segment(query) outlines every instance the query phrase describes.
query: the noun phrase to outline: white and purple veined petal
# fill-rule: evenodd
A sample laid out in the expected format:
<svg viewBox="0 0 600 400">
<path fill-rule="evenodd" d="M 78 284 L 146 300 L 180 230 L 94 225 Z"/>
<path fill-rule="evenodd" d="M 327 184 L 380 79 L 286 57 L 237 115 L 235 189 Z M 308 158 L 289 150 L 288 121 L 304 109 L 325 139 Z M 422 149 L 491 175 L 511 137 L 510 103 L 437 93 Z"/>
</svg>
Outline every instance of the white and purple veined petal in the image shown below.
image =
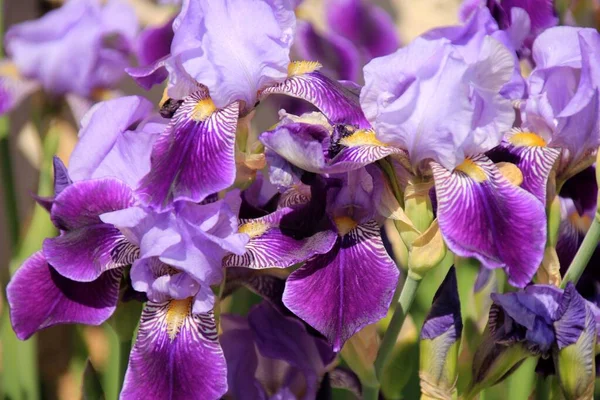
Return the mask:
<svg viewBox="0 0 600 400">
<path fill-rule="evenodd" d="M 81 282 L 90 282 L 95 280 L 106 271 L 131 264 L 138 257 L 139 251 L 137 246 L 129 241 L 121 231 L 111 224 L 104 223 L 100 218 L 101 214 L 131 207 L 135 202 L 133 191 L 125 184 L 115 179 L 104 179 L 80 181 L 68 186 L 55 198 L 51 211 L 51 217 L 55 225 L 63 231 L 59 236 L 45 240 L 43 245 L 44 253 L 50 264 L 64 277 Z"/>
<path fill-rule="evenodd" d="M 175 201 L 184 200 L 200 202 L 210 195 L 226 188 L 234 183 L 236 171 L 234 153 L 235 135 L 240 106 L 235 102 L 222 109 L 217 109 L 209 95 L 206 87 L 199 87 L 198 91 L 187 97 L 175 113 L 168 127 L 155 143 L 152 151 L 150 172 L 143 178 L 137 190 L 137 194 L 143 202 L 157 210 L 167 210 L 172 208 Z"/>
<path fill-rule="evenodd" d="M 374 131 L 358 129 L 350 125 L 339 124 L 335 125 L 329 130 L 321 125 L 302 122 L 290 122 L 285 120 L 273 130 L 261 134 L 260 140 L 268 149 L 274 152 L 294 166 L 309 172 L 324 174 L 332 174 L 343 173 L 359 169 L 378 160 L 394 154 L 406 154 L 403 150 L 393 146 L 386 145 L 378 140 Z"/>
<path fill-rule="evenodd" d="M 369 129 L 370 125 L 360 107 L 358 94 L 354 87 L 332 80 L 319 72 L 320 64 L 313 62 L 293 62 L 289 67 L 289 77 L 280 83 L 266 88 L 260 92 L 259 100 L 263 99 L 270 94 L 282 94 L 302 99 L 312 104 L 320 110 L 332 124 L 338 123 L 352 125 L 362 129 Z"/>
<path fill-rule="evenodd" d="M 434 162 L 431 163 L 434 179 L 438 206 L 437 215 L 441 231 L 450 250 L 463 257 L 476 257 L 487 268 L 504 268 L 508 276 L 509 283 L 517 287 L 523 287 L 529 283 L 542 261 L 546 239 L 546 216 L 543 204 L 532 194 L 508 181 L 486 156 L 481 155 L 467 159 L 455 170 L 451 171 Z"/>
<path fill-rule="evenodd" d="M 348 217 L 343 217 L 338 221 L 339 229 L 343 229 L 333 248 L 326 254 L 318 255 L 306 262 L 304 266 L 292 273 L 288 278 L 283 298 L 284 304 L 293 312 L 324 335 L 333 346 L 334 351 L 339 351 L 346 340 L 365 326 L 382 318 L 386 315 L 396 286 L 399 274 L 398 269 L 385 250 L 379 232 L 379 227 L 374 220 L 359 225 Z"/>
<path fill-rule="evenodd" d="M 495 162 L 510 162 L 516 164 L 523 176 L 523 181 L 520 186 L 532 194 L 545 205 L 547 196 L 547 185 L 550 174 L 554 166 L 560 155 L 560 149 L 548 147 L 544 139 L 540 136 L 532 132 L 526 132 L 516 128 L 506 134 L 501 144 L 486 154 Z"/>
<path fill-rule="evenodd" d="M 317 220 L 314 228 L 299 235 L 298 230 L 301 218 L 315 218 L 315 215 L 302 208 L 307 207 L 292 208 L 284 207 L 264 217 L 246 221 L 242 221 L 238 232 L 247 234 L 250 239 L 243 254 L 239 255 L 231 254 L 225 257 L 223 265 L 227 267 L 244 267 L 256 269 L 271 268 L 286 268 L 298 263 L 305 261 L 315 255 L 328 252 L 334 244 L 337 238 L 337 234 L 331 225 L 322 224 Z"/>
<path fill-rule="evenodd" d="M 226 364 L 218 339 L 217 329 L 212 312 L 198 314 L 192 313 L 192 298 L 158 303 L 148 302 L 142 313 L 137 339 L 131 352 L 120 399 L 157 398 L 183 399 L 198 398 L 213 400 L 221 398 L 227 390 Z"/>
<path fill-rule="evenodd" d="M 7 297 L 10 308 L 11 323 L 18 338 L 25 340 L 39 330 L 59 324 L 68 324 L 77 323 L 93 325 L 99 325 L 108 319 L 115 310 L 118 300 L 122 271 L 117 269 L 105 272 L 92 282 L 77 282 L 66 278 L 59 274 L 47 261 L 41 251 L 30 256 L 18 270 L 7 286 Z"/>
</svg>

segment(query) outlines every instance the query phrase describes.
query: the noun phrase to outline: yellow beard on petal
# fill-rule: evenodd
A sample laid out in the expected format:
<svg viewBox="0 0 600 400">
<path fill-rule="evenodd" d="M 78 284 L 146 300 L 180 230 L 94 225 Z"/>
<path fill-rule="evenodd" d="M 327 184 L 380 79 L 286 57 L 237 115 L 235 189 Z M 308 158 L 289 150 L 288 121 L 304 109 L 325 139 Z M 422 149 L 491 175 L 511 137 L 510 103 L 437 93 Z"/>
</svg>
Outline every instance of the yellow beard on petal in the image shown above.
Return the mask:
<svg viewBox="0 0 600 400">
<path fill-rule="evenodd" d="M 523 131 L 524 132 L 518 132 L 514 134 L 508 139 L 510 143 L 516 146 L 521 147 L 525 146 L 530 147 L 546 147 L 546 141 L 540 136 L 535 133 L 531 132 L 527 132 Z"/>
<path fill-rule="evenodd" d="M 355 228 L 358 224 L 355 220 L 347 216 L 339 216 L 341 217 L 336 217 L 334 218 L 334 222 L 337 228 L 339 236 L 343 236 L 347 234 Z"/>
<path fill-rule="evenodd" d="M 592 222 L 591 218 L 587 215 L 580 216 L 577 212 L 574 212 L 569 215 L 569 219 L 571 223 L 580 233 L 584 234 L 588 231 L 590 227 Z"/>
<path fill-rule="evenodd" d="M 460 165 L 456 167 L 456 170 L 460 171 L 464 173 L 473 179 L 478 182 L 485 182 L 488 178 L 484 170 L 470 159 L 466 158 Z"/>
<path fill-rule="evenodd" d="M 166 316 L 167 330 L 170 340 L 173 341 L 176 337 L 179 331 L 185 322 L 185 319 L 190 315 L 192 301 L 192 297 L 186 299 L 180 300 L 171 300 L 168 306 Z"/>
<path fill-rule="evenodd" d="M 21 76 L 17 67 L 15 63 L 8 62 L 0 64 L 0 76 L 3 76 L 8 77 L 14 79 L 19 79 Z"/>
<path fill-rule="evenodd" d="M 217 109 L 214 103 L 211 98 L 206 98 L 197 102 L 192 112 L 191 118 L 195 121 L 200 122 L 205 120 L 211 116 Z"/>
<path fill-rule="evenodd" d="M 364 145 L 378 146 L 383 147 L 387 145 L 383 143 L 376 138 L 376 133 L 372 130 L 357 130 L 352 134 L 348 136 L 344 137 L 339 140 L 339 143 L 347 147 L 354 147 Z"/>
<path fill-rule="evenodd" d="M 308 73 L 313 72 L 321 68 L 323 66 L 319 62 L 315 61 L 292 61 L 288 66 L 288 77 L 291 77 Z"/>
<path fill-rule="evenodd" d="M 265 233 L 270 227 L 267 223 L 262 222 L 258 221 L 249 222 L 244 224 L 239 227 L 238 232 L 247 234 L 251 238 L 259 237 Z"/>
</svg>

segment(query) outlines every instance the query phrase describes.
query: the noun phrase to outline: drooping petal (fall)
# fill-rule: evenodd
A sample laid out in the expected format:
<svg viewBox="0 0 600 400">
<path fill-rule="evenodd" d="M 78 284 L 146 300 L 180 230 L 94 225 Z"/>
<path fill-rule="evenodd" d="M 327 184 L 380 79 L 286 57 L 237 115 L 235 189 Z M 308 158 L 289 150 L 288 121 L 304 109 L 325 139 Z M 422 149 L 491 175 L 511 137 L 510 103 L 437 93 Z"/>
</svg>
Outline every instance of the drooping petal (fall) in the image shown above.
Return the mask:
<svg viewBox="0 0 600 400">
<path fill-rule="evenodd" d="M 192 314 L 192 298 L 181 300 L 173 300 L 162 303 L 147 303 L 142 314 L 137 338 L 131 353 L 120 399 L 163 398 L 177 399 L 202 398 L 213 400 L 221 398 L 227 390 L 227 377 L 225 360 L 217 338 L 217 330 L 212 313 L 200 314 Z"/>
<path fill-rule="evenodd" d="M 42 252 L 36 252 L 19 268 L 7 287 L 7 296 L 10 307 L 10 313 L 12 325 L 18 337 L 23 340 L 28 338 L 39 330 L 58 324 L 83 323 L 81 324 L 99 325 L 108 319 L 116 308 L 118 299 L 121 276 L 121 270 L 108 271 L 92 282 L 78 282 L 70 280 L 60 275 L 53 267 L 49 265 Z"/>
<path fill-rule="evenodd" d="M 171 209 L 173 201 L 182 200 L 201 202 L 209 195 L 229 187 L 235 180 L 234 142 L 239 108 L 236 102 L 223 109 L 217 109 L 208 94 L 207 88 L 202 89 L 187 97 L 175 114 L 168 128 L 155 143 L 152 151 L 150 172 L 143 178 L 137 191 L 143 202 L 159 210 Z"/>
<path fill-rule="evenodd" d="M 379 226 L 373 221 L 356 226 L 347 233 L 339 238 L 333 248 L 326 254 L 316 256 L 289 276 L 283 298 L 284 304 L 293 312 L 327 337 L 336 352 L 340 350 L 346 340 L 363 327 L 384 317 L 391 301 L 397 282 L 399 274 L 397 267 L 387 254 L 379 234 Z"/>
<path fill-rule="evenodd" d="M 450 250 L 461 256 L 478 258 L 487 268 L 505 268 L 511 284 L 518 287 L 523 287 L 528 284 L 537 270 L 543 257 L 546 240 L 546 216 L 543 204 L 530 193 L 510 183 L 486 156 L 479 156 L 469 159 L 452 172 L 436 163 L 432 163 L 438 205 L 437 214 L 441 231 Z"/>
</svg>

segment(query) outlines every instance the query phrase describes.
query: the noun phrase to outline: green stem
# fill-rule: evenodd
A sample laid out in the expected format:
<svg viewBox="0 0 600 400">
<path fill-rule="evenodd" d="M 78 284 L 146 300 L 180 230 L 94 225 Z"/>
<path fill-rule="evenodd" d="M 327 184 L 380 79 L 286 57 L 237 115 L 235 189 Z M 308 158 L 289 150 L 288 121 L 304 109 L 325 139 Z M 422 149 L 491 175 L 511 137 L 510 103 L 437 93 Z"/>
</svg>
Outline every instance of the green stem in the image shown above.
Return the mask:
<svg viewBox="0 0 600 400">
<path fill-rule="evenodd" d="M 572 282 L 576 284 L 587 266 L 592 256 L 600 241 L 600 214 L 597 213 L 580 247 L 566 273 L 560 287 L 565 288 L 568 282 Z"/>
<path fill-rule="evenodd" d="M 129 362 L 129 358 L 131 350 L 132 344 L 132 340 L 119 340 L 119 372 L 118 379 L 119 379 L 118 383 L 119 393 L 121 392 Z"/>
<path fill-rule="evenodd" d="M 379 396 L 379 387 L 377 386 L 371 386 L 363 385 L 362 390 L 362 395 L 363 400 L 378 400 Z"/>
<path fill-rule="evenodd" d="M 383 369 L 389 356 L 391 355 L 398 336 L 410 308 L 415 298 L 417 290 L 421 281 L 416 279 L 409 274 L 402 288 L 399 300 L 389 325 L 385 333 L 375 361 L 375 371 L 378 379 L 381 379 Z"/>
<path fill-rule="evenodd" d="M 0 154 L 1 170 L 2 174 L 0 178 L 4 195 L 5 213 L 7 222 L 8 234 L 11 246 L 14 250 L 17 245 L 20 233 L 19 230 L 19 223 L 17 201 L 17 197 L 14 182 L 11 153 L 9 139 L 9 121 L 7 115 L 0 118 Z"/>
</svg>

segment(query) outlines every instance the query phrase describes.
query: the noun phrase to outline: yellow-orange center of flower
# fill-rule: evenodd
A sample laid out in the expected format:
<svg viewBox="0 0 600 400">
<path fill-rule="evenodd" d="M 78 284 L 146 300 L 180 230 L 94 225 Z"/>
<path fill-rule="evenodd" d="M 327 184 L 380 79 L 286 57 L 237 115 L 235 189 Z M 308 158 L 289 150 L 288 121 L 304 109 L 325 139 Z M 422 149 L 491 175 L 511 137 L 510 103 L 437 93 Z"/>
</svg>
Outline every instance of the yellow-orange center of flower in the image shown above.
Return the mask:
<svg viewBox="0 0 600 400">
<path fill-rule="evenodd" d="M 195 121 L 200 122 L 205 120 L 211 116 L 217 109 L 214 103 L 211 98 L 206 98 L 197 102 L 192 112 L 191 118 Z"/>
<path fill-rule="evenodd" d="M 509 140 L 511 144 L 521 147 L 521 146 L 534 147 L 546 147 L 546 141 L 540 136 L 535 133 L 531 132 L 518 132 L 511 136 Z"/>
<path fill-rule="evenodd" d="M 460 171 L 464 173 L 473 179 L 478 182 L 483 182 L 487 180 L 487 176 L 484 170 L 470 159 L 466 158 L 460 165 L 456 167 L 456 170 Z"/>
<path fill-rule="evenodd" d="M 249 222 L 244 224 L 239 227 L 238 232 L 247 234 L 251 238 L 259 237 L 265 233 L 270 227 L 269 225 L 263 222 L 255 221 Z"/>
<path fill-rule="evenodd" d="M 355 220 L 347 216 L 339 216 L 341 217 L 336 217 L 334 218 L 334 222 L 338 231 L 338 235 L 343 236 L 347 234 L 357 226 L 358 224 Z"/>
<path fill-rule="evenodd" d="M 170 340 L 173 341 L 176 337 L 181 328 L 185 322 L 185 319 L 190 315 L 192 301 L 192 297 L 186 299 L 180 300 L 171 300 L 168 306 L 166 316 L 167 330 Z"/>
<path fill-rule="evenodd" d="M 363 145 L 380 146 L 387 146 L 377 139 L 374 130 L 358 130 L 348 136 L 344 137 L 339 140 L 339 143 L 347 147 L 354 147 Z"/>
<path fill-rule="evenodd" d="M 288 66 L 288 77 L 291 77 L 308 73 L 313 72 L 321 68 L 323 66 L 319 62 L 315 61 L 292 61 Z"/>
</svg>

